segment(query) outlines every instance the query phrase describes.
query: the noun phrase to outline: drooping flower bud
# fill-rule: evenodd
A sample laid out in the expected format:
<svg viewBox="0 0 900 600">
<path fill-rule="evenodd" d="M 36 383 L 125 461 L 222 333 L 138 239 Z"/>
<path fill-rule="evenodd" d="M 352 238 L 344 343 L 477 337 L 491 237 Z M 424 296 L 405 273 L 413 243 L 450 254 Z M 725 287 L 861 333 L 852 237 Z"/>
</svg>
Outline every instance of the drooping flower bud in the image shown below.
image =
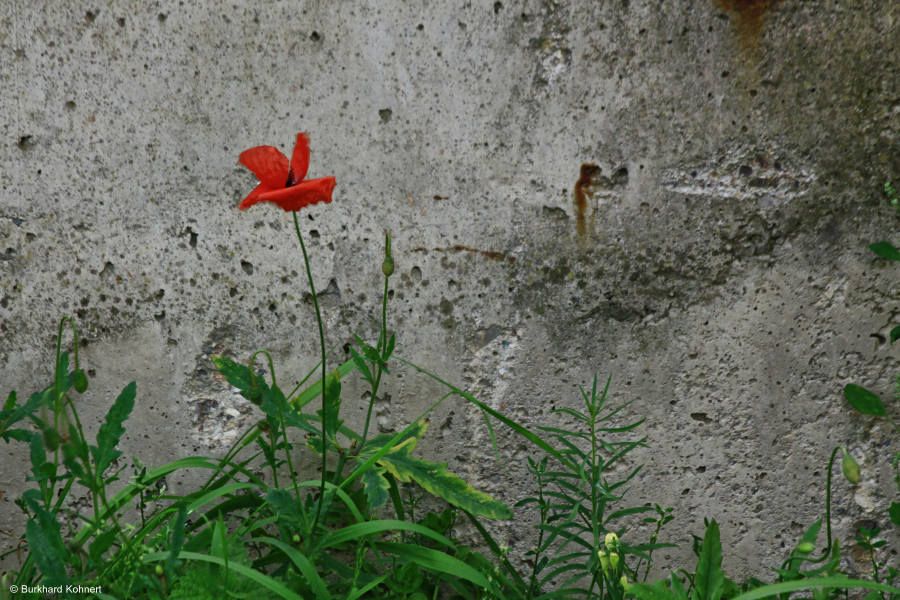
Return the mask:
<svg viewBox="0 0 900 600">
<path fill-rule="evenodd" d="M 47 449 L 54 452 L 60 447 L 61 437 L 58 431 L 52 427 L 48 426 L 42 430 L 42 435 L 44 443 Z"/>
<path fill-rule="evenodd" d="M 810 542 L 803 542 L 797 546 L 797 551 L 804 554 L 808 554 L 814 552 L 814 545 Z"/>
<path fill-rule="evenodd" d="M 617 548 L 618 544 L 618 536 L 614 533 L 608 533 L 605 537 L 605 544 L 607 548 L 612 549 Z"/>
<path fill-rule="evenodd" d="M 385 258 L 382 265 L 382 269 L 383 273 L 386 277 L 390 277 L 394 271 L 394 262 L 392 258 L 391 251 L 391 238 L 389 233 L 386 233 Z"/>
<path fill-rule="evenodd" d="M 614 553 L 610 553 L 609 558 L 610 565 L 613 570 L 616 570 L 619 562 L 619 556 L 617 553 L 613 552 Z"/>
<path fill-rule="evenodd" d="M 83 394 L 88 388 L 88 381 L 87 377 L 85 373 L 82 369 L 77 369 L 74 373 L 74 387 L 79 394 Z"/>
<path fill-rule="evenodd" d="M 631 586 L 631 584 L 628 580 L 625 574 L 624 576 L 624 573 L 620 579 L 620 584 L 622 585 L 623 589 L 623 590 L 627 592 Z"/>
<path fill-rule="evenodd" d="M 851 484 L 855 485 L 859 483 L 860 479 L 860 467 L 856 460 L 842 448 L 843 456 L 841 465 L 844 476 Z"/>
<path fill-rule="evenodd" d="M 294 543 L 299 544 L 301 540 L 300 536 L 297 534 L 295 534 L 292 539 Z"/>
<path fill-rule="evenodd" d="M 608 554 L 606 551 L 600 550 L 598 553 L 599 558 L 602 570 L 605 572 L 607 571 L 610 565 L 610 562 Z"/>
<path fill-rule="evenodd" d="M 164 570 L 162 566 L 161 565 L 157 565 L 155 568 L 155 571 L 158 576 L 162 576 L 164 574 Z"/>
</svg>

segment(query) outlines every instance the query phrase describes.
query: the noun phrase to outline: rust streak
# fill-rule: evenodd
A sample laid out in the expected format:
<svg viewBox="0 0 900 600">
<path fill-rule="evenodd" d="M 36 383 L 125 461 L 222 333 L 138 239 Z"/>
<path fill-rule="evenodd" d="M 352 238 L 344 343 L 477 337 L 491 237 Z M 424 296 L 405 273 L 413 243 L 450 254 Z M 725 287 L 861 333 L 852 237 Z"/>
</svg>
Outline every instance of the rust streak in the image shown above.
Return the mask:
<svg viewBox="0 0 900 600">
<path fill-rule="evenodd" d="M 464 251 L 477 254 L 480 254 L 491 260 L 500 261 L 506 260 L 510 263 L 514 263 L 516 259 L 512 256 L 508 256 L 501 252 L 480 250 L 462 245 L 456 244 L 451 248 L 437 247 L 432 250 L 438 252 L 452 251 Z M 423 247 L 419 247 L 412 250 L 414 252 L 428 252 L 429 250 Z"/>
<path fill-rule="evenodd" d="M 740 41 L 745 48 L 752 49 L 758 47 L 766 12 L 780 2 L 780 0 L 714 0 L 717 5 L 724 10 L 736 13 L 736 20 L 735 24 Z"/>
<path fill-rule="evenodd" d="M 579 178 L 575 185 L 574 192 L 574 201 L 577 213 L 577 232 L 579 237 L 583 237 L 587 233 L 586 218 L 586 214 L 588 207 L 588 200 L 592 198 L 593 194 L 590 187 L 593 182 L 593 178 L 601 172 L 601 168 L 596 165 L 586 163 L 581 165 Z"/>
</svg>

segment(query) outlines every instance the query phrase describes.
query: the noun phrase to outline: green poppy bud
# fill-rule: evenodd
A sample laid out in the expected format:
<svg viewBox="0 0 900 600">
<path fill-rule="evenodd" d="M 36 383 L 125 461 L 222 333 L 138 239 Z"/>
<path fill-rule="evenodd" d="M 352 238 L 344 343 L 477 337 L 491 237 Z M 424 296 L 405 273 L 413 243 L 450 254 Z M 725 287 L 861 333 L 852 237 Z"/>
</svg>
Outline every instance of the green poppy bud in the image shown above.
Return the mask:
<svg viewBox="0 0 900 600">
<path fill-rule="evenodd" d="M 390 234 L 386 232 L 385 257 L 382 265 L 382 269 L 383 273 L 386 277 L 390 277 L 394 271 L 394 264 L 391 253 L 391 241 Z"/>
<path fill-rule="evenodd" d="M 608 548 L 613 549 L 617 547 L 618 543 L 618 536 L 614 533 L 608 533 L 605 537 L 605 544 Z"/>
<path fill-rule="evenodd" d="M 295 544 L 299 544 L 301 540 L 300 536 L 297 534 L 295 534 L 292 539 Z"/>
<path fill-rule="evenodd" d="M 610 565 L 613 570 L 616 570 L 619 562 L 619 555 L 614 552 L 609 555 L 609 559 Z"/>
<path fill-rule="evenodd" d="M 382 272 L 386 277 L 390 277 L 393 273 L 395 268 L 393 259 L 391 257 L 387 257 L 383 262 L 382 267 Z"/>
<path fill-rule="evenodd" d="M 57 430 L 51 427 L 47 427 L 42 432 L 43 440 L 47 449 L 51 451 L 55 451 L 60 447 L 61 437 Z"/>
<path fill-rule="evenodd" d="M 74 386 L 76 390 L 79 394 L 83 394 L 88 388 L 88 381 L 87 377 L 85 373 L 82 369 L 77 369 L 74 373 Z"/>
<path fill-rule="evenodd" d="M 814 545 L 809 542 L 803 542 L 797 546 L 797 551 L 804 554 L 808 554 L 814 552 Z"/>
<path fill-rule="evenodd" d="M 605 572 L 609 569 L 610 563 L 609 557 L 607 552 L 600 550 L 598 553 L 599 558 L 602 570 Z"/>
<path fill-rule="evenodd" d="M 860 479 L 860 467 L 856 460 L 842 448 L 843 456 L 841 465 L 844 476 L 851 484 L 855 485 L 859 483 Z"/>
<path fill-rule="evenodd" d="M 162 566 L 160 565 L 156 565 L 155 570 L 155 571 L 158 576 L 162 576 L 164 574 L 164 570 Z"/>
<path fill-rule="evenodd" d="M 623 590 L 627 592 L 631 586 L 631 585 L 628 581 L 627 577 L 624 574 L 620 579 L 620 584 L 622 585 L 623 589 Z"/>
</svg>

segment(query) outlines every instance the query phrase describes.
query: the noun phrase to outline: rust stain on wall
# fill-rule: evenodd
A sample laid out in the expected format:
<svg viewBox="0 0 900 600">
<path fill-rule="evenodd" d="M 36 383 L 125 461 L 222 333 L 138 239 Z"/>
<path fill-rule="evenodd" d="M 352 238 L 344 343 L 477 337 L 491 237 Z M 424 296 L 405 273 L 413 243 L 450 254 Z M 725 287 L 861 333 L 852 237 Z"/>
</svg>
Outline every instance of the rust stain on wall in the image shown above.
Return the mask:
<svg viewBox="0 0 900 600">
<path fill-rule="evenodd" d="M 761 33 L 766 12 L 778 4 L 781 0 L 713 0 L 719 7 L 734 14 L 736 18 L 735 24 L 741 43 L 746 47 L 752 48 L 757 47 Z"/>
<path fill-rule="evenodd" d="M 507 261 L 512 264 L 516 262 L 516 258 L 512 256 L 508 256 L 501 252 L 480 250 L 466 246 L 457 244 L 451 247 L 437 247 L 432 249 L 432 251 L 440 252 L 451 251 L 464 251 L 479 254 L 489 259 L 497 261 Z M 412 250 L 414 252 L 428 252 L 429 250 L 423 247 L 419 247 Z"/>
<path fill-rule="evenodd" d="M 594 183 L 594 178 L 600 174 L 601 170 L 597 165 L 585 163 L 581 165 L 580 176 L 575 185 L 574 192 L 574 202 L 576 207 L 577 219 L 577 233 L 580 239 L 587 233 L 586 215 L 588 207 L 588 200 L 594 197 L 590 186 Z"/>
</svg>

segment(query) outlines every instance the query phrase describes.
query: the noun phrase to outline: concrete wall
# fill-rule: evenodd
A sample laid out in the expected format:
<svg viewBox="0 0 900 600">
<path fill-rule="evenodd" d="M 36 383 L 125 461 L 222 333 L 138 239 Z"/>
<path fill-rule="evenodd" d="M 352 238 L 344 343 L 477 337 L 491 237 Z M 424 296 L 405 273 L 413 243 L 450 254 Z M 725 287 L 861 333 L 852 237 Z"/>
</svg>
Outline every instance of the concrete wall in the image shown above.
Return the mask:
<svg viewBox="0 0 900 600">
<path fill-rule="evenodd" d="M 397 330 L 398 351 L 529 426 L 560 424 L 550 409 L 579 406 L 578 386 L 611 373 L 615 400 L 638 398 L 618 423 L 648 417 L 638 432 L 649 442 L 628 464 L 647 463 L 627 502 L 672 505 L 678 520 L 661 539 L 682 547 L 659 555 L 661 568 L 693 564 L 687 530 L 701 535 L 705 515 L 722 523 L 726 568 L 734 578 L 765 573 L 824 510 L 825 464 L 833 444 L 845 444 L 860 455 L 864 479 L 856 490 L 837 480 L 835 527 L 848 548 L 854 523 L 867 518 L 891 530 L 885 509 L 896 496 L 889 462 L 900 438 L 882 422 L 854 414 L 839 392 L 852 381 L 889 395 L 899 365 L 884 336 L 899 319 L 899 269 L 875 258 L 865 244 L 894 237 L 899 218 L 884 196 L 884 182 L 900 179 L 900 6 L 888 0 L 456 0 L 301 2 L 3 1 L 0 24 L 0 391 L 29 393 L 49 383 L 59 317 L 76 316 L 92 388 L 77 400 L 92 432 L 123 385 L 137 379 L 139 399 L 121 450 L 155 466 L 192 453 L 216 454 L 260 413 L 238 399 L 214 372 L 210 352 L 246 359 L 255 348 L 273 351 L 282 388 L 315 365 L 318 343 L 305 274 L 289 216 L 272 206 L 235 209 L 256 181 L 235 159 L 247 147 L 270 143 L 288 151 L 298 130 L 312 135 L 311 177 L 336 176 L 335 202 L 300 214 L 324 304 L 328 341 L 339 359 L 354 333 L 373 342 L 378 332 L 382 232 L 393 232 L 397 271 L 391 281 L 390 327 Z M 451 469 L 511 504 L 529 492 L 524 460 L 533 448 L 501 433 L 501 462 L 494 460 L 480 415 L 452 399 L 437 409 L 420 454 L 449 460 Z M 376 406 L 378 428 L 399 428 L 431 404 L 442 389 L 398 364 Z M 26 486 L 23 448 L 2 446 L 0 529 L 19 532 L 24 525 L 12 501 Z M 519 554 L 529 548 L 531 511 L 492 529 Z M 356 424 L 363 420 L 362 385 L 347 384 L 343 410 Z M 870 566 L 853 558 L 846 566 L 862 574 Z M 4 535 L 0 552 L 16 546 Z"/>
</svg>

